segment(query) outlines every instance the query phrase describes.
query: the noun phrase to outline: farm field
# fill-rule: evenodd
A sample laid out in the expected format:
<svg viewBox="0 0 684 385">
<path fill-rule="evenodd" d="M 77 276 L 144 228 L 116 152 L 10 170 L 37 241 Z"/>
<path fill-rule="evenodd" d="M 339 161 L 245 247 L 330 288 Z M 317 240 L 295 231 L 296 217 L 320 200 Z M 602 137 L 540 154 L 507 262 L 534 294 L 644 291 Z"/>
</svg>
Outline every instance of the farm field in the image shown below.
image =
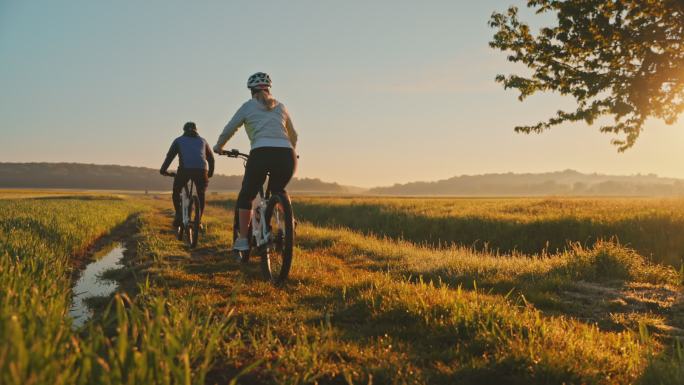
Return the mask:
<svg viewBox="0 0 684 385">
<path fill-rule="evenodd" d="M 279 289 L 262 280 L 257 260 L 242 266 L 230 258 L 234 195 L 210 195 L 204 219 L 206 231 L 195 250 L 176 240 L 170 226 L 172 212 L 169 196 L 137 196 L 94 194 L 54 195 L 25 191 L 0 196 L 0 384 L 215 384 L 237 383 L 512 384 L 678 384 L 684 376 L 684 304 L 681 261 L 684 256 L 684 199 L 580 199 L 568 198 L 482 199 L 342 197 L 293 197 L 298 224 L 295 257 L 289 282 Z M 77 273 L 97 251 L 115 240 L 125 244 L 124 267 L 105 274 L 121 285 L 115 297 L 90 301 L 96 316 L 82 327 L 75 329 L 69 315 L 72 285 Z"/>
</svg>

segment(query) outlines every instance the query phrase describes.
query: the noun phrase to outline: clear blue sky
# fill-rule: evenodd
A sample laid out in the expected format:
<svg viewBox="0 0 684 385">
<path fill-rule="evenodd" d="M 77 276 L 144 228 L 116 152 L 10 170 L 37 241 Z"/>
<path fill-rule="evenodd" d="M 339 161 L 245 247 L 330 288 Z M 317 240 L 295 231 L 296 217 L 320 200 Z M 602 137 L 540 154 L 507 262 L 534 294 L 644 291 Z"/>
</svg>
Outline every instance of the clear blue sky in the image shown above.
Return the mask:
<svg viewBox="0 0 684 385">
<path fill-rule="evenodd" d="M 515 135 L 513 125 L 536 122 L 570 103 L 554 95 L 536 96 L 521 104 L 512 91 L 505 91 L 493 81 L 495 74 L 513 70 L 503 54 L 487 48 L 492 32 L 486 24 L 490 14 L 520 0 L 448 1 L 206 1 L 38 1 L 0 0 L 0 161 L 62 161 L 159 167 L 172 139 L 180 133 L 183 122 L 196 121 L 202 134 L 212 145 L 228 119 L 249 96 L 244 83 L 252 72 L 265 71 L 273 75 L 273 94 L 288 106 L 300 135 L 300 177 L 316 177 L 345 184 L 371 186 L 489 172 L 537 172 L 571 168 L 583 171 L 627 174 L 652 172 L 667 176 L 684 177 L 682 147 L 684 136 L 679 123 L 670 127 L 651 121 L 634 149 L 618 155 L 607 136 L 586 125 L 565 126 L 541 135 Z M 228 174 L 242 173 L 241 163 L 221 157 L 217 172 Z M 249 148 L 243 130 L 226 147 Z"/>
</svg>

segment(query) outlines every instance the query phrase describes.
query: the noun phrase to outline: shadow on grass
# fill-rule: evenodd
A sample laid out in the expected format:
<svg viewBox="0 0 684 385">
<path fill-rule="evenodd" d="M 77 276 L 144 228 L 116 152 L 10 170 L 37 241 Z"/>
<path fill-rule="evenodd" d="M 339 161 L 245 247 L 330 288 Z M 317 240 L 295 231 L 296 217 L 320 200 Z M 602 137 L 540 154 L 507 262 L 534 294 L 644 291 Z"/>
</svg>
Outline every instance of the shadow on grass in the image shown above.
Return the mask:
<svg viewBox="0 0 684 385">
<path fill-rule="evenodd" d="M 121 201 L 125 199 L 123 197 L 115 195 L 55 195 L 53 196 L 48 196 L 30 197 L 25 199 L 36 200 L 69 200 L 92 201 L 103 201 L 114 200 Z"/>
<path fill-rule="evenodd" d="M 671 345 L 658 355 L 650 359 L 649 363 L 636 383 L 645 385 L 658 384 L 681 384 L 684 378 L 684 338 L 678 338 Z"/>
<path fill-rule="evenodd" d="M 59 229 L 53 226 L 49 226 L 34 218 L 26 217 L 17 217 L 13 218 L 7 218 L 0 221 L 0 229 L 4 233 L 11 233 L 11 231 L 22 230 L 33 235 L 38 237 L 49 244 L 61 244 L 63 236 Z"/>
</svg>

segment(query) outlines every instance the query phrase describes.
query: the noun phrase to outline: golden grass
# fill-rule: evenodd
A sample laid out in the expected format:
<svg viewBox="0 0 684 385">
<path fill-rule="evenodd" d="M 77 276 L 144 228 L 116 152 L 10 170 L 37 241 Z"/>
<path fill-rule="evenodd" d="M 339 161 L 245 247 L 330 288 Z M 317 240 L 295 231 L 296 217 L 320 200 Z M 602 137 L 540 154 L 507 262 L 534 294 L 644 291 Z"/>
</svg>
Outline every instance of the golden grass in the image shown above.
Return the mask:
<svg viewBox="0 0 684 385">
<path fill-rule="evenodd" d="M 490 383 L 531 384 L 568 383 L 586 384 L 677 383 L 683 373 L 684 355 L 678 342 L 684 320 L 684 308 L 681 304 L 681 275 L 671 267 L 655 264 L 633 249 L 609 240 L 573 245 L 553 253 L 548 247 L 529 253 L 502 249 L 499 253 L 450 241 L 446 246 L 429 242 L 434 223 L 466 223 L 468 218 L 502 218 L 514 228 L 516 224 L 573 223 L 546 219 L 572 217 L 590 224 L 586 229 L 615 228 L 615 223 L 650 225 L 629 230 L 635 232 L 679 226 L 679 202 L 608 200 L 389 200 L 321 198 L 296 198 L 299 221 L 294 265 L 289 282 L 281 289 L 263 281 L 255 258 L 245 266 L 228 259 L 232 219 L 231 203 L 220 197 L 205 212 L 206 232 L 195 250 L 176 240 L 169 226 L 171 215 L 169 198 L 133 197 L 121 199 L 66 197 L 44 200 L 22 199 L 0 201 L 6 215 L 0 217 L 0 236 L 6 255 L 22 256 L 0 263 L 0 336 L 12 343 L 0 348 L 0 378 L 6 384 L 23 383 L 209 383 L 368 383 L 463 384 Z M 72 332 L 65 317 L 69 291 L 65 260 L 134 212 L 139 212 L 136 255 L 124 270 L 115 274 L 129 288 L 134 281 L 142 286 L 133 300 L 122 294 L 114 297 L 107 312 L 89 324 L 82 334 Z M 414 229 L 417 241 L 392 231 L 408 223 L 425 225 Z M 498 235 L 495 227 L 486 227 L 486 235 Z M 643 221 L 667 216 L 670 209 L 669 221 Z"/>
</svg>

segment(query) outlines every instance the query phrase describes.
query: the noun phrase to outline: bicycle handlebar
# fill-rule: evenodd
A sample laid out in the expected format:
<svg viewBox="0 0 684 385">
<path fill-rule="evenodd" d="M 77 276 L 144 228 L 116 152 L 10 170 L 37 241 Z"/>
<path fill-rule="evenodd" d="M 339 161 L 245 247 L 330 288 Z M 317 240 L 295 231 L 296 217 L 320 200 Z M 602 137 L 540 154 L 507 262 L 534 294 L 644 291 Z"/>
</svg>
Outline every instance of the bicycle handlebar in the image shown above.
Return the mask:
<svg viewBox="0 0 684 385">
<path fill-rule="evenodd" d="M 234 158 L 241 158 L 245 160 L 249 159 L 249 154 L 245 154 L 240 152 L 236 149 L 233 149 L 228 151 L 224 150 L 219 153 L 219 155 L 223 155 Z M 297 159 L 299 158 L 299 155 L 296 155 Z"/>
<path fill-rule="evenodd" d="M 222 150 L 219 154 L 220 155 L 224 155 L 230 157 L 236 158 L 240 157 L 246 160 L 247 158 L 248 160 L 249 156 L 250 155 L 239 152 L 237 149 L 233 149 L 229 151 Z"/>
</svg>

